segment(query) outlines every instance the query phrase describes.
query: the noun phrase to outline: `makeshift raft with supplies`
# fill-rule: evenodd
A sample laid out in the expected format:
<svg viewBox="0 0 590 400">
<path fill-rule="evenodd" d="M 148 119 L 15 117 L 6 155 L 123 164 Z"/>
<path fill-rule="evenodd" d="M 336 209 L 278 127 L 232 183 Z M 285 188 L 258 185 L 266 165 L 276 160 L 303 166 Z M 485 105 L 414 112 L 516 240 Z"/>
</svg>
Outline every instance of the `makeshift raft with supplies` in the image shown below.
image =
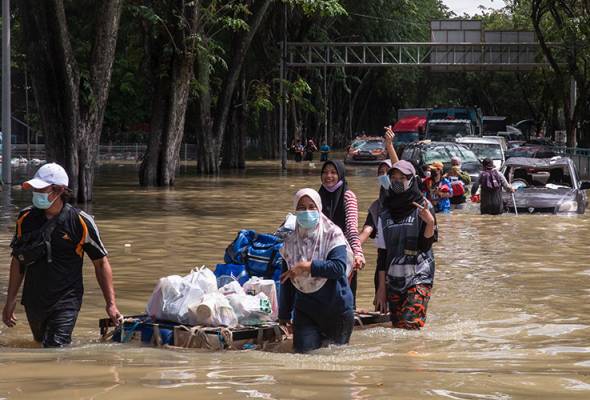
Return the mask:
<svg viewBox="0 0 590 400">
<path fill-rule="evenodd" d="M 122 323 L 118 327 L 109 319 L 103 319 L 99 320 L 100 333 L 103 341 L 112 341 L 122 343 L 140 343 L 147 346 L 173 348 L 196 348 L 216 351 L 221 350 L 245 350 L 252 349 L 285 352 L 291 351 L 292 345 L 292 338 L 285 328 L 277 323 L 271 323 L 255 326 L 246 326 L 234 328 L 197 326 L 189 326 L 167 321 L 154 321 L 147 315 L 138 315 L 124 318 Z M 368 312 L 355 314 L 355 330 L 379 326 L 390 323 L 389 314 Z"/>
</svg>

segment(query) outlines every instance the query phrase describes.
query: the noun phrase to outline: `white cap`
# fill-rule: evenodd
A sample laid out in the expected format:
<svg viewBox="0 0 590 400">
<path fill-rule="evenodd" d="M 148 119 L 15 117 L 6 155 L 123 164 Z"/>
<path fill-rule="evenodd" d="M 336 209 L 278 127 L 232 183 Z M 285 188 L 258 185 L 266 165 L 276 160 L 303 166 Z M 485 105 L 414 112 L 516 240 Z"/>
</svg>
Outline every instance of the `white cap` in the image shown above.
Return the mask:
<svg viewBox="0 0 590 400">
<path fill-rule="evenodd" d="M 33 178 L 23 183 L 22 187 L 27 190 L 32 188 L 35 189 L 42 189 L 52 185 L 68 186 L 69 180 L 66 172 L 63 167 L 55 163 L 50 163 L 44 165 L 38 169 Z"/>
</svg>

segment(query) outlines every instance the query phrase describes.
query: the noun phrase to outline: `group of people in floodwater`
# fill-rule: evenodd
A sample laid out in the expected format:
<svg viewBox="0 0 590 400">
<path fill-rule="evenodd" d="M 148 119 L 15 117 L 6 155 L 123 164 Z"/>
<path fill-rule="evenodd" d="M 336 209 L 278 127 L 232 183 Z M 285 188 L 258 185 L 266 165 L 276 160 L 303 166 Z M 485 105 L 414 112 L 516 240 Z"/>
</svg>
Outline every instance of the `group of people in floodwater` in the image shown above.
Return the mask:
<svg viewBox="0 0 590 400">
<path fill-rule="evenodd" d="M 284 260 L 278 319 L 281 324 L 292 326 L 294 351 L 303 353 L 319 348 L 325 343 L 348 344 L 353 328 L 356 303 L 357 274 L 366 264 L 362 246 L 369 238 L 374 239 L 377 250 L 377 256 L 374 280 L 375 291 L 374 304 L 377 311 L 389 314 L 394 328 L 417 330 L 424 326 L 435 275 L 435 261 L 432 248 L 438 237 L 438 230 L 435 213 L 448 213 L 453 208 L 461 208 L 466 201 L 470 176 L 461 170 L 461 160 L 453 157 L 451 169 L 444 175 L 442 162 L 436 161 L 424 168 L 422 178 L 418 175 L 413 164 L 399 159 L 393 146 L 394 132 L 386 127 L 385 144 L 390 159 L 378 164 L 377 171 L 379 194 L 369 208 L 362 230 L 358 230 L 358 204 L 356 196 L 347 184 L 345 167 L 341 161 L 326 161 L 321 168 L 321 186 L 319 191 L 309 188 L 300 189 L 295 195 L 293 205 L 296 215 L 296 226 L 294 232 L 285 238 L 282 254 Z M 501 189 L 513 190 L 504 177 L 494 168 L 491 160 L 485 159 L 480 181 L 473 189 L 474 194 L 481 185 L 481 213 L 486 214 L 500 214 L 502 209 Z"/>
<path fill-rule="evenodd" d="M 409 161 L 399 160 L 393 146 L 393 132 L 387 127 L 385 141 L 390 160 L 383 161 L 377 168 L 379 191 L 360 232 L 358 228 L 359 211 L 357 197 L 347 185 L 345 165 L 339 161 L 326 161 L 321 168 L 321 185 L 318 191 L 307 187 L 297 191 L 293 201 L 295 224 L 285 237 L 282 249 L 283 267 L 279 300 L 279 323 L 292 328 L 294 351 L 305 353 L 329 343 L 342 345 L 348 343 L 354 326 L 356 303 L 357 274 L 366 264 L 362 246 L 370 237 L 375 240 L 377 255 L 374 283 L 375 289 L 374 303 L 376 310 L 390 314 L 393 327 L 414 330 L 424 327 L 435 273 L 435 262 L 432 246 L 437 240 L 438 231 L 435 212 L 446 212 L 449 203 L 456 204 L 452 195 L 454 178 L 463 179 L 460 167 L 454 165 L 446 176 L 442 174 L 442 163 L 433 163 L 423 178 L 419 177 L 413 165 Z M 46 347 L 59 347 L 69 344 L 82 302 L 83 290 L 82 267 L 85 253 L 91 258 L 106 304 L 106 312 L 116 325 L 123 319 L 116 304 L 111 267 L 97 227 L 91 216 L 69 205 L 69 177 L 59 164 L 49 163 L 40 168 L 33 178 L 23 184 L 23 189 L 33 191 L 32 205 L 19 213 L 11 246 L 12 256 L 6 302 L 2 311 L 3 322 L 11 328 L 18 322 L 15 313 L 17 295 L 24 280 L 22 301 L 34 339 Z M 486 160 L 484 164 L 482 183 L 482 213 L 484 208 L 485 187 L 492 185 L 508 185 Z M 485 205 L 493 214 L 494 198 Z"/>
<path fill-rule="evenodd" d="M 389 128 L 385 135 L 386 146 L 391 159 L 380 164 L 377 169 L 379 194 L 368 210 L 368 215 L 361 232 L 357 229 L 359 211 L 356 194 L 348 187 L 344 165 L 339 161 L 326 161 L 321 170 L 321 186 L 319 191 L 309 188 L 299 190 L 295 195 L 293 205 L 296 217 L 295 231 L 286 237 L 281 251 L 284 259 L 280 293 L 279 322 L 293 327 L 293 347 L 296 352 L 307 352 L 321 347 L 324 343 L 345 344 L 349 341 L 354 324 L 355 299 L 358 273 L 366 264 L 362 246 L 369 238 L 374 238 L 378 249 L 375 277 L 375 308 L 382 312 L 389 312 L 394 327 L 405 329 L 419 329 L 424 326 L 435 273 L 435 263 L 432 246 L 437 239 L 437 228 L 434 207 L 422 190 L 423 182 L 410 162 L 398 159 L 393 146 L 393 133 Z"/>
<path fill-rule="evenodd" d="M 310 137 L 307 142 L 300 140 L 295 139 L 293 140 L 289 149 L 294 156 L 294 162 L 309 161 L 313 161 L 313 156 L 315 152 L 320 151 L 320 161 L 327 161 L 328 159 L 329 153 L 331 150 L 330 146 L 326 143 L 322 144 L 318 150 L 318 148 L 314 141 Z"/>
</svg>

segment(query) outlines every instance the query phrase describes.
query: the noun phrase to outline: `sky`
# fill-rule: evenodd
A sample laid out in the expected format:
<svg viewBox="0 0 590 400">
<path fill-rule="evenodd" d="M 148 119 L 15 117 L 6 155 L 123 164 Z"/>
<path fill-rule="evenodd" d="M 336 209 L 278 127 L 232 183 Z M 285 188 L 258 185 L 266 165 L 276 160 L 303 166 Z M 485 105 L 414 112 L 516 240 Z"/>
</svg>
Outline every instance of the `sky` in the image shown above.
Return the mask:
<svg viewBox="0 0 590 400">
<path fill-rule="evenodd" d="M 500 0 L 443 0 L 443 3 L 449 7 L 451 11 L 455 12 L 458 16 L 462 16 L 465 13 L 471 15 L 475 14 L 479 12 L 478 5 L 482 5 L 489 8 L 489 7 L 499 9 L 505 6 L 504 1 Z"/>
</svg>

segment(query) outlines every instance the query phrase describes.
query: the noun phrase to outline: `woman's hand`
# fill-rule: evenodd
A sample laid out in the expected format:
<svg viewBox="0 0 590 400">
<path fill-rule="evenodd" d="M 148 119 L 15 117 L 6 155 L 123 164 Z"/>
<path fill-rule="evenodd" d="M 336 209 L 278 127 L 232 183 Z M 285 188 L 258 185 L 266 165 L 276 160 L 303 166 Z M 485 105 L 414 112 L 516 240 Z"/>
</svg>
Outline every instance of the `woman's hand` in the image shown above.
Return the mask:
<svg viewBox="0 0 590 400">
<path fill-rule="evenodd" d="M 355 256 L 354 257 L 353 270 L 356 271 L 358 271 L 364 268 L 365 264 L 365 259 L 363 255 L 357 255 Z"/>
<path fill-rule="evenodd" d="M 387 145 L 390 144 L 392 144 L 395 136 L 395 134 L 392 129 L 392 125 L 384 127 L 386 132 L 384 137 L 386 146 Z"/>
<path fill-rule="evenodd" d="M 375 300 L 374 302 L 375 306 L 375 310 L 384 314 L 388 312 L 388 305 L 385 287 L 379 287 L 375 295 Z"/>
<path fill-rule="evenodd" d="M 280 282 L 283 283 L 292 278 L 296 277 L 305 273 L 311 273 L 311 261 L 299 261 L 291 268 L 287 271 L 282 274 L 280 278 Z"/>
<path fill-rule="evenodd" d="M 434 225 L 435 221 L 433 216 L 432 214 L 427 207 L 421 208 L 418 214 L 421 219 L 428 225 Z"/>
</svg>

